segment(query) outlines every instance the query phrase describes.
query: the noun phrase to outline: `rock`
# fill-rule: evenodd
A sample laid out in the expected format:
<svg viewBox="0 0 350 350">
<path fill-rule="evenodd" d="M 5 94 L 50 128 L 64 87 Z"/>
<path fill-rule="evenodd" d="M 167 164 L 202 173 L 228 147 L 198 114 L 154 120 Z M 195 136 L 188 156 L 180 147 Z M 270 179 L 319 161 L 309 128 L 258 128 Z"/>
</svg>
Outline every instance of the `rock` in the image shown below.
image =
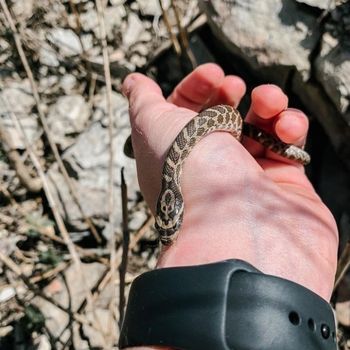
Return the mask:
<svg viewBox="0 0 350 350">
<path fill-rule="evenodd" d="M 0 123 L 1 127 L 5 129 L 9 136 L 9 140 L 11 143 L 9 146 L 10 149 L 24 149 L 26 148 L 24 140 L 22 134 L 18 132 L 16 126 L 13 121 L 10 114 L 8 113 L 6 114 L 2 114 L 0 119 Z M 39 139 L 40 135 L 39 126 L 37 120 L 37 116 L 33 114 L 23 115 L 21 118 L 17 115 L 23 128 L 26 135 L 30 143 L 32 143 Z"/>
<path fill-rule="evenodd" d="M 94 123 L 77 138 L 76 143 L 69 148 L 63 155 L 63 159 L 67 167 L 77 191 L 80 202 L 86 215 L 93 218 L 99 226 L 105 226 L 108 218 L 108 182 L 109 144 L 105 95 L 97 95 L 95 103 L 95 111 L 93 117 Z M 135 161 L 125 156 L 123 150 L 125 142 L 130 133 L 128 110 L 128 103 L 122 95 L 113 92 L 112 101 L 113 118 L 116 125 L 115 129 L 114 146 L 115 153 L 114 172 L 115 179 L 114 200 L 116 210 L 115 217 L 115 228 L 120 229 L 122 219 L 120 207 L 120 172 L 122 166 L 125 170 L 125 176 L 128 186 L 129 201 L 135 201 L 139 190 L 137 181 Z M 57 202 L 62 206 L 60 210 L 66 221 L 78 230 L 85 230 L 86 226 L 78 209 L 73 201 L 61 174 L 57 169 L 57 165 L 53 165 L 48 172 L 51 185 L 59 199 Z"/>
<path fill-rule="evenodd" d="M 152 34 L 148 31 L 143 31 L 140 36 L 139 39 L 140 42 L 148 42 L 152 40 L 153 38 Z"/>
<path fill-rule="evenodd" d="M 82 269 L 81 274 L 83 274 L 85 278 L 86 285 L 84 286 L 81 279 L 77 277 L 77 270 L 75 265 L 73 264 L 67 268 L 65 272 L 65 276 L 67 283 L 70 287 L 70 300 L 71 310 L 76 311 L 84 300 L 86 296 L 85 289 L 91 290 L 97 282 L 106 268 L 103 264 L 98 263 L 81 263 L 81 267 Z M 60 302 L 68 308 L 66 290 L 64 292 L 54 298 Z"/>
<path fill-rule="evenodd" d="M 36 8 L 34 11 L 35 14 L 35 10 L 39 12 L 39 11 L 44 12 L 44 16 L 45 22 L 49 24 L 51 26 L 64 26 L 66 23 L 65 17 L 66 19 L 67 12 L 65 7 L 63 3 L 58 1 L 42 0 L 35 0 L 35 4 Z"/>
<path fill-rule="evenodd" d="M 316 76 L 319 82 L 320 82 L 330 98 L 333 102 L 340 113 L 347 117 L 347 122 L 350 126 L 350 50 L 341 44 L 338 39 L 335 38 L 328 33 L 324 33 L 322 41 L 322 48 L 320 53 L 316 60 Z"/>
<path fill-rule="evenodd" d="M 142 15 L 147 16 L 161 16 L 162 12 L 159 4 L 159 0 L 137 0 L 137 2 L 139 6 L 140 12 L 141 10 Z M 166 8 L 168 7 L 168 3 L 167 6 L 163 6 Z"/>
<path fill-rule="evenodd" d="M 24 21 L 31 17 L 32 17 L 33 13 L 34 0 L 15 0 L 12 5 L 11 9 L 15 16 L 17 20 Z"/>
<path fill-rule="evenodd" d="M 310 82 L 306 84 L 302 80 L 300 76 L 297 76 L 293 81 L 292 88 L 292 92 L 296 94 L 307 109 L 306 110 L 309 114 L 317 118 L 317 119 L 330 139 L 332 145 L 341 159 L 350 167 L 350 129 L 346 124 L 337 111 L 335 106 L 330 102 L 328 97 L 320 85 Z"/>
<path fill-rule="evenodd" d="M 76 56 L 82 53 L 82 49 L 81 44 L 78 37 L 72 30 L 68 29 L 59 28 L 55 28 L 50 30 L 48 36 L 48 40 L 57 47 L 62 55 L 66 57 Z"/>
<path fill-rule="evenodd" d="M 130 61 L 133 64 L 137 67 L 141 67 L 145 65 L 147 62 L 147 58 L 143 56 L 138 54 L 135 54 L 131 56 Z"/>
<path fill-rule="evenodd" d="M 33 97 L 30 83 L 28 79 L 23 80 L 18 82 L 12 81 L 7 82 L 6 87 L 1 91 L 0 110 L 1 115 L 9 111 L 8 110 L 7 106 L 17 115 L 25 114 L 31 112 L 31 109 L 35 106 L 35 101 Z"/>
<path fill-rule="evenodd" d="M 2 326 L 4 327 L 0 327 L 0 338 L 4 338 L 12 332 L 13 332 L 14 328 L 13 326 Z M 1 346 L 1 342 L 0 340 L 0 344 Z"/>
<path fill-rule="evenodd" d="M 121 128 L 126 128 L 130 127 L 129 124 L 128 112 L 127 109 L 128 105 L 126 100 L 123 95 L 112 91 L 111 98 L 112 111 L 115 124 L 116 127 Z M 108 109 L 106 97 L 106 89 L 102 89 L 100 94 L 95 96 L 94 105 L 93 121 L 100 121 L 104 126 L 108 126 Z"/>
<path fill-rule="evenodd" d="M 140 43 L 136 44 L 133 48 L 133 51 L 137 53 L 141 56 L 146 57 L 148 56 L 149 52 L 147 45 L 146 45 L 142 43 Z"/>
<path fill-rule="evenodd" d="M 96 324 L 97 322 L 104 327 L 103 331 L 106 333 L 102 334 L 92 327 L 87 324 L 83 326 L 84 333 L 90 340 L 90 346 L 95 349 L 101 349 L 106 348 L 106 337 L 105 334 L 109 334 L 107 335 L 113 334 L 114 339 L 118 339 L 119 337 L 118 325 L 114 317 L 112 317 L 111 308 L 103 309 L 99 308 L 94 312 L 96 313 L 90 312 L 87 313 L 87 320 Z M 114 303 L 113 310 L 117 310 L 117 307 Z"/>
<path fill-rule="evenodd" d="M 88 52 L 94 49 L 94 42 L 93 44 L 94 38 L 92 34 L 84 34 L 80 36 L 82 37 L 81 38 L 84 50 Z"/>
<path fill-rule="evenodd" d="M 331 9 L 335 7 L 335 1 L 323 0 L 295 0 L 298 2 L 304 4 L 306 4 L 312 7 L 318 8 L 323 10 L 327 10 Z"/>
<path fill-rule="evenodd" d="M 54 105 L 50 106 L 47 120 L 54 140 L 63 149 L 64 149 L 71 145 L 74 140 L 68 135 L 82 132 L 90 116 L 90 112 L 88 104 L 81 95 L 70 95 L 68 96 L 61 96 Z"/>
<path fill-rule="evenodd" d="M 105 26 L 107 37 L 108 39 L 113 40 L 114 38 L 114 29 L 121 26 L 122 19 L 126 16 L 126 12 L 124 7 L 122 4 L 117 6 L 106 7 L 104 12 Z M 86 31 L 93 31 L 94 35 L 98 38 L 100 38 L 100 31 L 97 14 L 96 10 L 93 8 L 80 15 L 81 19 L 82 28 Z"/>
<path fill-rule="evenodd" d="M 50 331 L 53 336 L 56 337 L 60 336 L 62 331 L 66 328 L 69 322 L 69 315 L 49 302 L 39 297 L 35 297 L 31 302 L 34 306 L 38 307 L 41 312 L 45 318 L 45 325 Z"/>
<path fill-rule="evenodd" d="M 37 350 L 51 350 L 52 348 L 50 342 L 45 334 L 41 334 L 43 335 L 38 336 L 37 342 L 38 344 Z"/>
<path fill-rule="evenodd" d="M 122 5 L 127 1 L 125 0 L 110 0 L 110 2 L 113 6 L 117 6 Z"/>
<path fill-rule="evenodd" d="M 46 93 L 51 89 L 50 93 L 51 91 L 55 88 L 58 82 L 58 76 L 56 75 L 48 75 L 50 76 L 46 76 L 40 79 L 40 85 L 39 83 L 40 91 L 45 91 Z"/>
<path fill-rule="evenodd" d="M 39 61 L 42 65 L 46 65 L 52 67 L 57 67 L 60 65 L 57 53 L 53 47 L 44 42 L 40 47 L 39 52 Z"/>
<path fill-rule="evenodd" d="M 350 301 L 344 301 L 346 302 L 341 302 L 336 304 L 336 314 L 338 322 L 342 325 L 348 327 L 350 327 Z"/>
<path fill-rule="evenodd" d="M 12 298 L 16 295 L 16 292 L 14 288 L 10 286 L 9 286 L 2 288 L 0 291 L 0 303 L 4 303 Z"/>
<path fill-rule="evenodd" d="M 316 28 L 316 17 L 299 9 L 295 0 L 274 0 L 259 2 L 252 0 L 238 0 L 231 4 L 224 0 L 214 0 L 210 2 L 200 0 L 200 5 L 208 17 L 209 22 L 218 40 L 222 42 L 233 53 L 240 56 L 255 69 L 260 71 L 265 67 L 268 71 L 270 80 L 274 80 L 282 85 L 286 82 L 291 67 L 295 67 L 305 80 L 309 79 L 311 65 L 309 59 L 310 54 L 317 44 L 319 33 Z"/>
<path fill-rule="evenodd" d="M 131 216 L 128 226 L 131 231 L 135 231 L 140 229 L 146 220 L 147 220 L 148 216 L 145 211 L 141 210 L 137 210 L 139 211 L 134 212 Z"/>
<path fill-rule="evenodd" d="M 339 156 L 350 166 L 350 123 L 349 92 L 350 88 L 349 59 L 349 41 L 350 24 L 347 23 L 350 12 L 349 2 L 337 5 L 327 18 L 325 24 L 325 33 L 321 38 L 319 21 L 320 11 L 309 11 L 294 0 L 274 0 L 263 2 L 237 0 L 233 3 L 225 0 L 214 0 L 210 2 L 203 0 L 199 0 L 200 6 L 207 16 L 211 28 L 219 43 L 225 45 L 233 55 L 232 66 L 239 71 L 242 61 L 250 66 L 252 76 L 257 77 L 270 83 L 276 83 L 287 91 L 291 89 L 303 103 L 309 114 L 316 117 L 329 137 Z M 323 1 L 317 2 L 322 8 Z M 319 53 L 320 40 L 322 45 Z"/>
<path fill-rule="evenodd" d="M 83 30 L 86 31 L 86 32 L 96 30 L 94 29 L 98 28 L 98 18 L 96 10 L 93 8 L 92 8 L 87 11 L 80 14 L 81 25 Z"/>
<path fill-rule="evenodd" d="M 123 45 L 126 49 L 130 47 L 132 45 L 139 41 L 139 36 L 143 33 L 144 29 L 142 22 L 136 14 L 132 12 L 131 11 L 128 17 L 128 22 L 126 31 L 123 34 Z"/>
<path fill-rule="evenodd" d="M 19 82 L 9 81 L 4 89 L 0 93 L 0 124 L 2 128 L 5 128 L 11 142 L 10 147 L 12 149 L 24 149 L 25 147 L 24 141 L 21 133 L 18 133 L 12 118 L 11 113 L 14 113 L 21 122 L 27 137 L 31 143 L 35 142 L 39 137 L 39 128 L 36 116 L 30 112 L 35 105 L 35 101 L 32 95 L 30 84 L 28 78 Z"/>
<path fill-rule="evenodd" d="M 104 265 L 96 263 L 87 264 L 81 263 L 82 271 L 78 274 L 74 264 L 68 267 L 64 273 L 65 277 L 65 283 L 60 276 L 56 278 L 62 285 L 61 289 L 55 287 L 56 292 L 52 294 L 52 288 L 50 285 L 44 288 L 44 293 L 52 298 L 61 305 L 67 308 L 69 307 L 72 312 L 76 312 L 86 296 L 86 288 L 91 289 L 96 283 L 105 269 Z M 63 311 L 40 297 L 35 297 L 33 300 L 33 304 L 38 307 L 45 317 L 45 326 L 49 329 L 53 336 L 59 336 L 63 330 L 67 327 L 69 320 L 69 316 Z M 80 277 L 83 274 L 85 277 L 86 286 Z M 66 286 L 69 285 L 69 295 Z"/>
<path fill-rule="evenodd" d="M 71 94 L 77 83 L 76 77 L 74 75 L 70 74 L 65 74 L 61 79 L 59 83 L 60 86 L 63 90 L 66 95 Z"/>
</svg>

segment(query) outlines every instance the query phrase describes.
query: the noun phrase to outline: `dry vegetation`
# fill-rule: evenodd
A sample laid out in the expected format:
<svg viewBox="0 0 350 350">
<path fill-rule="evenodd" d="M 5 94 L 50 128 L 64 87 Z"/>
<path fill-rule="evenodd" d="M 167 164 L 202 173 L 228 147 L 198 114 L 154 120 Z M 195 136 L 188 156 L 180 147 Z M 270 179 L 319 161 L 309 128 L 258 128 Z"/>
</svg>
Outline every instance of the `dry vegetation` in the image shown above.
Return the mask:
<svg viewBox="0 0 350 350">
<path fill-rule="evenodd" d="M 0 301 L 0 349 L 116 349 L 122 315 L 128 288 L 137 275 L 154 267 L 158 250 L 157 236 L 153 230 L 153 219 L 138 190 L 134 162 L 124 156 L 123 147 L 130 130 L 127 118 L 127 103 L 120 93 L 121 82 L 128 72 L 139 71 L 156 77 L 158 69 L 171 69 L 162 67 L 162 55 L 170 53 L 184 71 L 176 74 L 172 82 L 164 82 L 165 89 L 197 64 L 188 43 L 188 34 L 205 24 L 205 16 L 199 13 L 197 0 L 0 0 Z M 343 349 L 348 349 L 346 329 L 338 334 Z M 345 268 L 349 262 L 350 247 L 340 267 Z"/>
</svg>

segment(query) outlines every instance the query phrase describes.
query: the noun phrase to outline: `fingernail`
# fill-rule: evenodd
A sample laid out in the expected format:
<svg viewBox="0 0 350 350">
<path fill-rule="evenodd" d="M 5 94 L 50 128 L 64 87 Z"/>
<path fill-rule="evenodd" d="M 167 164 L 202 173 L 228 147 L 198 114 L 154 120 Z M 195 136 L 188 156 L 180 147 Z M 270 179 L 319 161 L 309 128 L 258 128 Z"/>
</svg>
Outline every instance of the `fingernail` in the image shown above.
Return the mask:
<svg viewBox="0 0 350 350">
<path fill-rule="evenodd" d="M 133 74 L 129 74 L 125 79 L 122 86 L 122 92 L 124 96 L 128 98 L 133 87 L 135 82 L 135 77 Z"/>
</svg>

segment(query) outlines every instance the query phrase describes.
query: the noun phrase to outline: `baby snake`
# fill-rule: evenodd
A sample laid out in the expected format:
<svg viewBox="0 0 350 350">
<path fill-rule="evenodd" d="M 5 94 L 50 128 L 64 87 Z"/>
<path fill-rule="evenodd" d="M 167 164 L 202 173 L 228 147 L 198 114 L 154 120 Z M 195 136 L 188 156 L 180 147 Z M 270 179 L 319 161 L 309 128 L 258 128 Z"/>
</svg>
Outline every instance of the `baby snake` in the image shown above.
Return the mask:
<svg viewBox="0 0 350 350">
<path fill-rule="evenodd" d="M 205 136 L 214 131 L 225 131 L 231 133 L 237 140 L 241 140 L 242 134 L 256 140 L 266 148 L 284 157 L 307 165 L 310 161 L 310 155 L 300 148 L 284 143 L 272 135 L 250 124 L 244 123 L 242 118 L 237 110 L 230 106 L 226 105 L 217 105 L 203 111 L 193 118 L 180 132 L 171 146 L 166 157 L 163 168 L 162 177 L 162 185 L 157 204 L 155 222 L 155 226 L 160 236 L 160 241 L 165 245 L 169 245 L 174 242 L 183 220 L 184 210 L 184 203 L 181 191 L 180 181 L 182 166 L 186 158 L 195 145 Z"/>
</svg>

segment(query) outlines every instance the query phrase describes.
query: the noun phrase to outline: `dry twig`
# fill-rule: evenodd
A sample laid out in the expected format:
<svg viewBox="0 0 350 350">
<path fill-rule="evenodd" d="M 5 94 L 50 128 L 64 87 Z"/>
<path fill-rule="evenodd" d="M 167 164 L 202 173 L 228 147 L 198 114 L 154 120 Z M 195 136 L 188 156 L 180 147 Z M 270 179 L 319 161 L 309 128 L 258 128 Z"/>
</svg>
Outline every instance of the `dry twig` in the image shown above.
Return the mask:
<svg viewBox="0 0 350 350">
<path fill-rule="evenodd" d="M 186 55 L 188 59 L 191 63 L 193 70 L 198 65 L 196 61 L 195 57 L 190 47 L 187 30 L 182 25 L 180 17 L 180 14 L 176 5 L 176 4 L 175 0 L 171 0 L 171 5 L 173 9 L 175 16 L 179 33 L 181 50 L 181 54 L 186 57 Z"/>
<path fill-rule="evenodd" d="M 130 251 L 135 248 L 136 245 L 144 235 L 154 224 L 154 217 L 151 215 L 142 226 L 137 233 L 133 238 L 130 243 L 129 250 Z"/>
<path fill-rule="evenodd" d="M 20 155 L 16 149 L 11 149 L 11 143 L 9 137 L 4 128 L 3 129 L 0 124 L 0 139 L 7 148 L 7 156 L 12 166 L 15 170 L 17 176 L 21 183 L 29 192 L 36 193 L 40 192 L 42 188 L 42 184 L 40 178 L 33 178 L 29 175 L 29 171 L 25 165 Z"/>
<path fill-rule="evenodd" d="M 56 307 L 69 314 L 71 314 L 70 310 L 64 307 L 53 299 L 43 293 L 40 289 L 30 282 L 30 281 L 22 272 L 21 268 L 9 257 L 5 255 L 0 251 L 0 261 L 18 277 L 22 280 L 29 289 L 35 293 L 33 294 L 40 296 L 40 297 L 56 306 Z"/>
<path fill-rule="evenodd" d="M 128 208 L 127 203 L 128 199 L 127 192 L 127 186 L 125 181 L 124 172 L 124 167 L 121 170 L 121 190 L 122 202 L 123 224 L 123 235 L 122 254 L 121 263 L 119 267 L 119 328 L 121 328 L 124 317 L 125 299 L 125 279 L 127 268 L 128 259 L 129 245 L 130 237 L 129 239 L 128 216 Z"/>
<path fill-rule="evenodd" d="M 107 89 L 106 97 L 108 116 L 109 153 L 109 163 L 108 170 L 109 176 L 108 195 L 109 193 L 108 202 L 109 230 L 110 238 L 109 242 L 110 248 L 110 265 L 112 280 L 113 281 L 115 277 L 115 261 L 116 257 L 115 246 L 116 242 L 114 222 L 114 155 L 113 136 L 114 132 L 112 106 L 112 89 L 110 68 L 105 24 L 104 13 L 104 5 L 101 0 L 96 0 L 96 4 L 100 33 L 103 56 L 103 63 L 106 89 Z M 115 338 L 112 332 L 111 341 L 113 345 Z M 116 297 L 116 292 L 114 293 Z"/>
<path fill-rule="evenodd" d="M 180 56 L 181 54 L 181 47 L 176 35 L 173 33 L 170 22 L 168 16 L 167 12 L 164 7 L 163 5 L 163 1 L 161 0 L 159 0 L 160 7 L 162 12 L 163 19 L 171 40 L 172 44 L 177 55 Z"/>
<path fill-rule="evenodd" d="M 163 53 L 170 48 L 173 44 L 171 40 L 165 40 L 154 52 L 147 62 L 140 70 L 142 72 L 146 72 L 149 68 L 162 54 Z M 202 14 L 199 16 L 190 23 L 187 28 L 186 27 L 188 33 L 190 34 L 198 29 L 207 23 L 207 18 L 205 14 Z"/>
</svg>

